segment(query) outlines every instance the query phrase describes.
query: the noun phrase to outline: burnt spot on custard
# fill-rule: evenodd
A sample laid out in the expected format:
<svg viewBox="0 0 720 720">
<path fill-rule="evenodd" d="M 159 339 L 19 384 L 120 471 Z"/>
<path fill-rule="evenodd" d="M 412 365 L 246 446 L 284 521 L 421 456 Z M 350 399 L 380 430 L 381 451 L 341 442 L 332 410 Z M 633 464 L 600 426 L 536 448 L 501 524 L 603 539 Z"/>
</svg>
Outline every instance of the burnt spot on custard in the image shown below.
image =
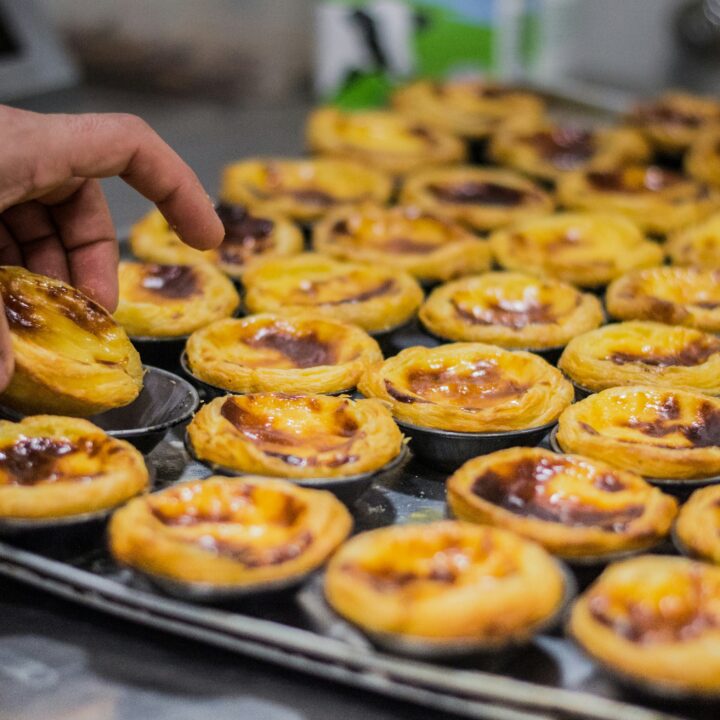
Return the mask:
<svg viewBox="0 0 720 720">
<path fill-rule="evenodd" d="M 475 181 L 468 180 L 463 182 L 447 183 L 433 183 L 428 186 L 429 191 L 438 201 L 456 204 L 472 204 L 502 207 L 517 207 L 532 196 L 529 192 L 499 183 Z"/>
<path fill-rule="evenodd" d="M 430 582 L 449 586 L 454 584 L 461 573 L 461 569 L 450 565 L 433 562 L 427 572 L 423 574 L 397 570 L 391 566 L 371 568 L 366 568 L 358 564 L 347 562 L 340 567 L 341 571 L 354 577 L 370 586 L 376 591 L 382 593 L 400 590 L 418 582 Z"/>
<path fill-rule="evenodd" d="M 357 461 L 358 457 L 350 452 L 361 431 L 358 422 L 348 410 L 348 403 L 342 403 L 330 416 L 321 432 L 299 434 L 275 427 L 271 412 L 269 417 L 262 407 L 255 409 L 252 396 L 245 396 L 243 405 L 238 404 L 232 397 L 225 400 L 220 409 L 220 415 L 232 425 L 245 439 L 256 444 L 264 454 L 280 459 L 290 465 L 299 467 L 318 466 L 337 467 Z M 321 412 L 321 406 L 316 398 L 275 393 L 275 397 L 303 404 L 309 413 Z"/>
<path fill-rule="evenodd" d="M 396 237 L 389 238 L 384 241 L 382 246 L 384 251 L 401 254 L 424 255 L 430 254 L 436 251 L 440 243 L 434 242 L 421 242 L 408 237 Z"/>
<path fill-rule="evenodd" d="M 538 132 L 528 137 L 524 140 L 533 147 L 539 154 L 543 158 L 559 169 L 564 170 L 570 170 L 582 165 L 591 159 L 596 150 L 596 139 L 594 133 L 585 129 L 569 127 L 560 127 L 553 130 Z"/>
<path fill-rule="evenodd" d="M 178 300 L 187 299 L 201 292 L 199 275 L 191 265 L 171 265 L 149 264 L 142 269 L 142 278 L 140 282 L 142 288 L 167 300 Z"/>
<path fill-rule="evenodd" d="M 328 207 L 336 204 L 337 199 L 328 193 L 318 189 L 307 188 L 289 191 L 289 194 L 299 202 L 320 207 Z"/>
<path fill-rule="evenodd" d="M 421 140 L 428 145 L 433 145 L 437 144 L 437 139 L 435 135 L 428 127 L 421 125 L 413 125 L 407 129 L 408 134 Z"/>
<path fill-rule="evenodd" d="M 217 207 L 217 212 L 223 223 L 225 230 L 225 237 L 218 251 L 223 262 L 239 265 L 244 265 L 254 256 L 266 252 L 274 246 L 272 235 L 275 225 L 272 220 L 252 215 L 244 206 L 223 204 Z"/>
<path fill-rule="evenodd" d="M 500 325 L 514 329 L 521 329 L 533 324 L 552 324 L 558 322 L 558 318 L 554 312 L 550 304 L 524 300 L 510 300 L 500 299 L 486 307 L 476 306 L 468 307 L 459 303 L 453 299 L 452 304 L 457 315 L 465 321 L 477 325 Z"/>
<path fill-rule="evenodd" d="M 707 119 L 689 112 L 682 111 L 670 105 L 661 103 L 653 103 L 655 104 L 644 105 L 636 109 L 633 115 L 636 120 L 644 123 L 678 125 L 689 128 L 697 128 Z"/>
<path fill-rule="evenodd" d="M 105 443 L 90 439 L 82 439 L 71 441 L 66 439 L 43 437 L 23 437 L 11 445 L 0 448 L 0 484 L 27 486 L 52 483 L 62 481 L 84 481 L 92 478 L 88 476 L 71 475 L 59 468 L 58 464 L 61 459 L 74 454 L 83 454 L 89 457 L 95 457 L 100 453 Z"/>
<path fill-rule="evenodd" d="M 684 180 L 683 175 L 655 166 L 646 167 L 643 173 L 634 174 L 623 169 L 612 171 L 593 171 L 586 174 L 588 183 L 596 190 L 603 192 L 623 192 L 627 193 L 658 192 L 678 184 Z"/>
<path fill-rule="evenodd" d="M 32 303 L 24 296 L 22 292 L 15 292 L 11 287 L 2 292 L 5 314 L 10 328 L 14 330 L 33 330 L 43 327 L 44 323 L 42 317 L 37 311 L 37 306 Z"/>
<path fill-rule="evenodd" d="M 555 477 L 572 469 L 572 463 L 559 456 L 555 458 L 525 458 L 498 470 L 489 469 L 476 478 L 471 487 L 473 494 L 499 507 L 515 514 L 576 527 L 598 527 L 611 532 L 624 532 L 631 523 L 644 513 L 643 505 L 633 505 L 617 510 L 604 510 L 584 504 L 571 494 L 565 497 L 549 488 L 549 484 Z M 598 472 L 592 479 L 593 486 L 602 491 L 614 493 L 627 489 L 621 479 L 613 472 Z"/>
<path fill-rule="evenodd" d="M 649 366 L 662 368 L 675 366 L 692 367 L 703 364 L 714 355 L 720 352 L 720 339 L 707 339 L 703 338 L 686 344 L 682 349 L 672 352 L 658 352 L 638 353 L 619 351 L 610 353 L 606 358 L 615 364 L 620 365 L 639 362 Z"/>
<path fill-rule="evenodd" d="M 330 306 L 359 303 L 394 293 L 398 290 L 398 286 L 394 278 L 387 278 L 381 282 L 364 290 L 354 293 L 350 292 L 334 300 L 328 299 L 319 301 L 321 305 Z M 350 288 L 354 284 L 352 278 L 333 277 L 328 280 L 312 281 L 305 282 L 297 289 L 306 299 L 312 299 L 318 297 L 325 286 L 333 285 L 341 287 L 346 283 Z"/>
<path fill-rule="evenodd" d="M 716 630 L 720 625 L 720 616 L 707 606 L 701 573 L 691 569 L 690 596 L 671 604 L 666 603 L 654 608 L 650 603 L 626 601 L 618 613 L 617 600 L 609 597 L 599 590 L 591 594 L 588 600 L 588 610 L 593 619 L 626 640 L 640 644 L 680 643 L 694 640 L 710 630 Z"/>
<path fill-rule="evenodd" d="M 334 365 L 337 361 L 336 349 L 333 343 L 320 340 L 314 331 L 299 333 L 291 333 L 272 326 L 261 329 L 250 337 L 243 338 L 243 342 L 250 347 L 278 352 L 287 358 L 298 368 L 307 368 L 326 365 Z"/>
</svg>

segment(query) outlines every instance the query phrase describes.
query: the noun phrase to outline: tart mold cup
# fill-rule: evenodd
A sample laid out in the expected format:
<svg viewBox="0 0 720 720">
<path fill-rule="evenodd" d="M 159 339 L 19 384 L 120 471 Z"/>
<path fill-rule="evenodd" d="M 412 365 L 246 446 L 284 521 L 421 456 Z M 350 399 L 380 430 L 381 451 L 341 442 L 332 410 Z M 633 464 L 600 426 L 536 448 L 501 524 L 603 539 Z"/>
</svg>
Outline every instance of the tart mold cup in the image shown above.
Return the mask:
<svg viewBox="0 0 720 720">
<path fill-rule="evenodd" d="M 92 422 L 112 437 L 128 441 L 144 454 L 151 452 L 171 428 L 189 420 L 197 409 L 200 401 L 197 391 L 190 383 L 175 374 L 163 369 L 144 365 L 143 389 L 136 399 L 127 406 L 116 408 L 88 418 Z M 0 410 L 0 414 L 7 419 L 16 421 L 22 419 L 23 415 L 4 407 Z"/>
<path fill-rule="evenodd" d="M 685 499 L 694 491 L 700 488 L 720 483 L 720 475 L 697 478 L 691 478 L 687 479 L 675 478 L 665 478 L 649 477 L 643 476 L 643 479 L 650 484 L 659 488 L 665 492 L 681 499 Z M 548 441 L 551 449 L 555 452 L 561 454 L 565 454 L 557 439 L 557 433 L 558 429 L 556 426 L 550 434 Z"/>
<path fill-rule="evenodd" d="M 232 395 L 239 395 L 248 394 L 224 388 L 206 382 L 198 378 L 192 371 L 189 364 L 187 356 L 187 352 L 183 349 L 180 355 L 179 362 L 180 368 L 183 374 L 189 382 L 193 384 L 200 393 L 203 401 L 207 402 L 221 396 Z M 354 392 L 354 387 L 332 392 L 318 391 L 311 391 L 320 394 L 335 396 L 350 395 Z M 283 390 L 279 387 L 279 391 Z"/>
<path fill-rule="evenodd" d="M 288 481 L 305 488 L 329 491 L 346 505 L 351 506 L 366 492 L 373 483 L 391 483 L 398 478 L 410 458 L 410 452 L 407 445 L 403 444 L 401 449 L 397 456 L 380 468 L 364 473 L 344 477 L 330 478 L 283 478 Z M 210 470 L 214 474 L 235 477 L 258 473 L 247 473 L 230 468 L 199 458 L 194 449 L 187 431 L 184 436 L 184 445 L 189 456 L 194 460 Z"/>
<path fill-rule="evenodd" d="M 454 470 L 472 458 L 515 446 L 533 447 L 538 445 L 556 425 L 557 420 L 535 427 L 509 431 L 476 433 L 449 431 L 410 424 L 394 418 L 405 436 L 410 438 L 410 444 L 414 454 L 429 465 L 445 470 Z"/>
<path fill-rule="evenodd" d="M 317 575 L 309 582 L 308 590 L 321 610 L 336 623 L 341 623 L 359 632 L 378 648 L 399 655 L 424 661 L 461 659 L 465 658 L 496 659 L 531 643 L 534 637 L 541 633 L 550 632 L 564 624 L 572 601 L 577 593 L 577 583 L 571 570 L 559 560 L 553 559 L 564 578 L 564 594 L 556 610 L 544 620 L 534 626 L 529 634 L 519 637 L 511 637 L 498 642 L 490 642 L 486 640 L 469 639 L 430 640 L 422 637 L 367 630 L 344 618 L 331 607 L 324 595 L 324 572 Z"/>
</svg>

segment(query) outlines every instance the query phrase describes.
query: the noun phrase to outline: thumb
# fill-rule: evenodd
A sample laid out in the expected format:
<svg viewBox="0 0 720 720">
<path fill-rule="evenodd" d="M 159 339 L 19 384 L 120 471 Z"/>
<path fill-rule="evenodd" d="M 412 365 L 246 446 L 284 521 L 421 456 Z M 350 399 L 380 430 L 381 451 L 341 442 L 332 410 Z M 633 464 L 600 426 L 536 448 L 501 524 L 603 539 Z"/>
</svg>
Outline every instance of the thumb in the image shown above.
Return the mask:
<svg viewBox="0 0 720 720">
<path fill-rule="evenodd" d="M 8 324 L 4 309 L 4 305 L 0 297 L 0 392 L 4 391 L 9 384 L 13 374 L 14 368 L 14 359 L 12 347 L 12 341 Z"/>
</svg>

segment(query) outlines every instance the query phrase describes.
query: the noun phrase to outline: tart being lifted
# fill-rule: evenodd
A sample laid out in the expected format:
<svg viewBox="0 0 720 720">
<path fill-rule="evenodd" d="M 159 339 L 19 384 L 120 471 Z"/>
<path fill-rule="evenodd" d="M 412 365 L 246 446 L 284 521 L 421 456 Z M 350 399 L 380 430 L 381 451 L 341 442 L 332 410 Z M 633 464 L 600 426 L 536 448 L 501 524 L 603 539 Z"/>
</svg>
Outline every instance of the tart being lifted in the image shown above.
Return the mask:
<svg viewBox="0 0 720 720">
<path fill-rule="evenodd" d="M 131 403 L 141 391 L 143 371 L 139 355 L 123 330 L 106 310 L 79 291 L 64 282 L 37 275 L 19 267 L 0 266 L 0 289 L 11 336 L 15 368 L 10 384 L 0 396 L 0 403 L 24 414 L 48 412 L 72 415 L 88 416 Z"/>
<path fill-rule="evenodd" d="M 239 478 L 210 477 L 176 484 L 155 493 L 138 498 L 113 515 L 109 528 L 110 551 L 117 560 L 155 578 L 225 588 L 266 590 L 293 584 L 321 565 L 350 532 L 352 520 L 346 508 L 329 492 L 299 488 L 284 481 L 253 477 Z"/>
<path fill-rule="evenodd" d="M 380 644 L 393 640 L 407 642 L 410 650 L 415 642 L 427 650 L 445 645 L 459 650 L 464 646 L 470 649 L 491 649 L 527 641 L 557 614 L 566 595 L 565 579 L 559 565 L 541 547 L 503 530 L 451 521 L 426 524 L 412 524 L 389 527 L 359 534 L 342 546 L 329 563 L 325 579 L 325 595 L 330 605 L 341 615 L 365 631 Z"/>
<path fill-rule="evenodd" d="M 559 203 L 573 209 L 619 213 L 636 222 L 640 228 L 649 233 L 665 235 L 698 222 L 720 208 L 720 194 L 707 186 L 676 172 L 652 165 L 630 165 L 623 168 L 608 170 L 573 171 L 560 178 L 557 189 Z"/>
<path fill-rule="evenodd" d="M 617 214 L 586 212 L 567 213 L 529 219 L 493 233 L 490 237 L 491 247 L 499 264 L 504 268 L 557 279 L 583 287 L 594 288 L 605 285 L 631 269 L 656 266 L 663 262 L 663 252 L 658 243 L 648 240 L 633 222 Z"/>
<path fill-rule="evenodd" d="M 533 182 L 518 174 L 508 170 L 467 166 L 420 170 L 407 177 L 401 191 L 400 200 L 404 204 L 415 205 L 423 210 L 445 216 L 464 224 L 480 234 L 528 217 L 547 214 L 553 210 L 554 202 L 550 195 Z"/>
<path fill-rule="evenodd" d="M 339 206 L 367 201 L 386 202 L 392 191 L 392 180 L 384 173 L 353 161 L 329 158 L 297 159 L 249 159 L 226 166 L 223 174 L 220 194 L 223 202 L 245 205 L 256 213 L 277 212 L 299 221 L 313 221 L 323 216 L 330 210 Z"/>
<path fill-rule="evenodd" d="M 576 455 L 559 455 L 541 448 L 511 448 L 470 460 L 450 477 L 447 484 L 449 505 L 455 516 L 463 520 L 500 527 L 517 533 L 541 544 L 549 551 L 564 558 L 595 559 L 652 547 L 668 534 L 677 509 L 677 502 L 633 473 L 615 469 L 605 463 Z"/>
<path fill-rule="evenodd" d="M 659 267 L 629 273 L 615 281 L 608 289 L 606 299 L 608 311 L 613 317 L 625 320 L 637 319 L 658 321 L 669 324 L 686 326 L 709 332 L 720 333 L 720 269 L 710 270 L 688 267 Z"/>
<path fill-rule="evenodd" d="M 607 668 L 645 688 L 649 686 L 664 694 L 717 695 L 720 690 L 720 656 L 717 652 L 720 636 L 720 569 L 684 558 L 649 555 L 610 565 L 573 606 L 568 631 L 589 654 Z"/>
<path fill-rule="evenodd" d="M 312 112 L 308 120 L 306 133 L 309 147 L 313 152 L 326 156 L 350 159 L 395 175 L 400 175 L 421 167 L 456 163 L 465 160 L 466 151 L 463 142 L 452 134 L 433 125 L 410 119 L 405 115 L 385 110 L 345 111 L 331 107 L 322 107 Z"/>
<path fill-rule="evenodd" d="M 193 451 L 197 458 L 239 473 L 250 473 L 289 478 L 340 478 L 378 470 L 399 455 L 403 446 L 403 437 L 385 406 L 376 400 L 352 400 L 348 398 L 311 394 L 293 395 L 277 392 L 219 397 L 202 407 L 188 427 L 188 436 Z"/>
<path fill-rule="evenodd" d="M 570 340 L 557 365 L 582 389 L 596 391 L 615 386 L 641 384 L 654 385 L 701 392 L 711 395 L 720 395 L 720 338 L 691 328 L 644 321 L 630 321 L 605 326 Z"/>
<path fill-rule="evenodd" d="M 339 261 L 315 253 L 306 253 L 292 258 L 274 261 L 270 260 L 256 263 L 245 275 L 244 282 L 246 288 L 245 305 L 250 313 L 273 312 L 288 314 L 314 312 L 342 321 L 356 324 L 369 332 L 383 332 L 403 324 L 413 316 L 423 299 L 423 293 L 417 282 L 407 273 L 391 268 Z"/>
<path fill-rule="evenodd" d="M 119 267 L 119 302 L 113 318 L 133 337 L 174 337 L 186 335 L 214 320 L 231 316 L 241 302 L 231 280 L 210 264 L 184 265 L 163 265 L 122 261 Z"/>
<path fill-rule="evenodd" d="M 421 281 L 429 282 L 440 281 L 487 270 L 492 260 L 489 245 L 461 225 L 440 215 L 409 206 L 383 207 L 366 203 L 360 207 L 343 209 L 332 212 L 314 228 L 313 246 L 316 251 L 343 260 L 358 261 L 406 271 Z"/>
<path fill-rule="evenodd" d="M 389 403 L 394 416 L 400 421 L 427 428 L 472 433 L 499 432 L 538 427 L 554 421 L 573 400 L 573 388 L 560 372 L 538 356 L 527 352 L 510 352 L 495 346 L 476 343 L 453 343 L 432 348 L 411 347 L 388 359 L 384 363 L 369 368 L 358 387 L 363 394 Z"/>
<path fill-rule="evenodd" d="M 353 389 L 367 366 L 383 359 L 376 341 L 359 328 L 321 315 L 303 314 L 288 317 L 269 314 L 260 314 L 237 319 L 220 320 L 194 333 L 188 340 L 186 349 L 189 366 L 193 374 L 202 381 L 229 391 L 243 393 L 266 391 L 334 393 Z"/>
<path fill-rule="evenodd" d="M 575 336 L 599 326 L 603 320 L 602 306 L 596 296 L 581 293 L 570 285 L 552 280 L 543 280 L 519 273 L 492 272 L 447 283 L 434 290 L 420 309 L 419 316 L 424 326 L 434 335 L 451 340 L 491 343 L 510 349 L 527 349 L 538 350 L 562 346 Z"/>
<path fill-rule="evenodd" d="M 528 91 L 483 80 L 465 79 L 446 81 L 419 80 L 395 90 L 392 96 L 392 104 L 398 111 L 415 120 L 432 124 L 469 139 L 481 139 L 490 135 L 507 122 L 516 117 L 533 118 L 541 116 L 544 111 L 544 101 L 537 95 Z"/>
<path fill-rule="evenodd" d="M 149 483 L 148 472 L 140 452 L 128 443 L 111 437 L 87 420 L 60 416 L 36 415 L 18 422 L 0 421 L 0 518 L 7 520 L 30 519 L 40 521 L 80 516 L 113 508 L 145 490 Z"/>
<path fill-rule="evenodd" d="M 696 393 L 645 386 L 611 388 L 590 396 L 566 409 L 558 421 L 557 442 L 563 451 L 580 454 L 650 478 L 665 478 L 687 479 L 712 477 L 720 474 L 720 400 Z"/>
</svg>

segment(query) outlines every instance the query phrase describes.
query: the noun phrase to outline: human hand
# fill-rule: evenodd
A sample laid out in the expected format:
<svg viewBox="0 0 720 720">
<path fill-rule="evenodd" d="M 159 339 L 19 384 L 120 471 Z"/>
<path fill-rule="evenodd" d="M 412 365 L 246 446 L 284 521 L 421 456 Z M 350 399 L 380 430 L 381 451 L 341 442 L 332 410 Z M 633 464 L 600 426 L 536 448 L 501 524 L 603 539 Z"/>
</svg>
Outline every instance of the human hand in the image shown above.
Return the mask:
<svg viewBox="0 0 720 720">
<path fill-rule="evenodd" d="M 118 301 L 118 248 L 111 216 L 98 178 L 118 176 L 155 204 L 184 241 L 196 249 L 210 249 L 220 244 L 225 233 L 211 201 L 194 173 L 168 145 L 139 117 L 122 114 L 46 115 L 0 106 L 0 265 L 23 265 L 32 271 L 70 282 L 112 312 Z M 0 390 L 5 388 L 12 374 L 12 353 L 6 317 L 0 306 Z"/>
</svg>

